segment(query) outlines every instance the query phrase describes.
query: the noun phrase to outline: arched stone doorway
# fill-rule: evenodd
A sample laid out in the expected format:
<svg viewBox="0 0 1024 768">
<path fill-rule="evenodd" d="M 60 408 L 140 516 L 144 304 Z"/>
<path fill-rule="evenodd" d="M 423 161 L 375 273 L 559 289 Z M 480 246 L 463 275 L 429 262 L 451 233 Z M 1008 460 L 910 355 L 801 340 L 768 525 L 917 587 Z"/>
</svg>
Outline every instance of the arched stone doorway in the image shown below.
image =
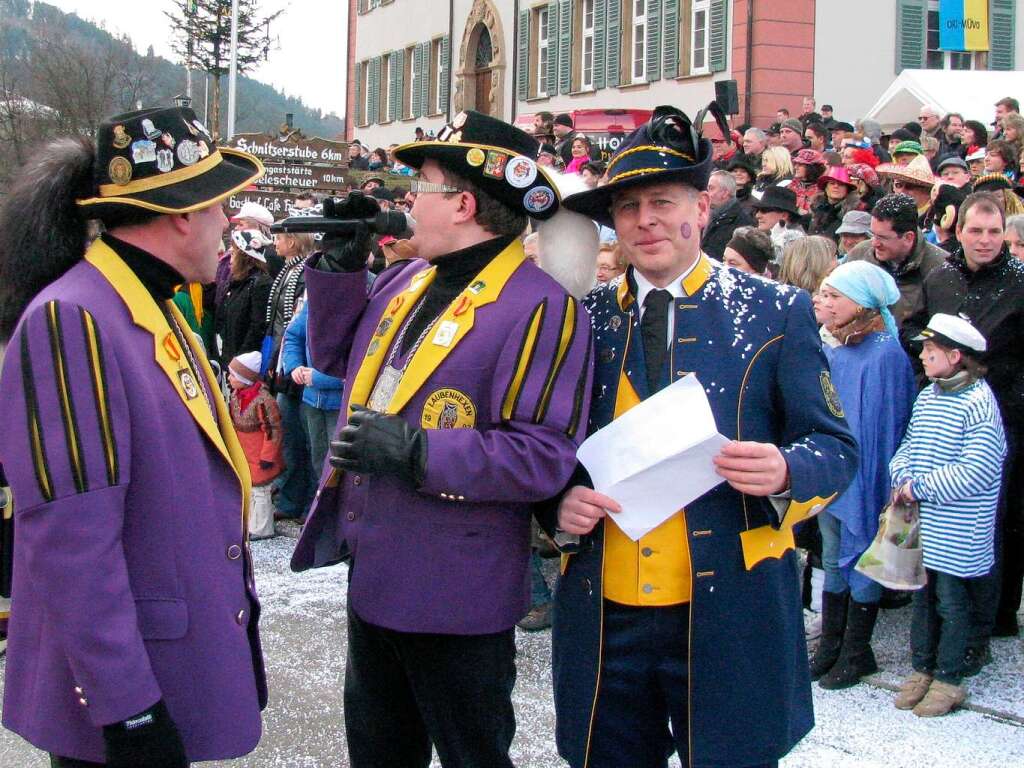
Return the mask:
<svg viewBox="0 0 1024 768">
<path fill-rule="evenodd" d="M 490 94 L 492 82 L 492 66 L 493 53 L 490 34 L 485 25 L 481 23 L 477 25 L 478 29 L 474 31 L 474 35 L 477 39 L 473 64 L 475 84 L 475 108 L 485 114 L 490 114 L 491 107 L 490 100 Z"/>
<path fill-rule="evenodd" d="M 489 115 L 504 119 L 506 108 L 504 102 L 504 82 L 506 66 L 504 47 L 504 35 L 499 15 L 491 0 L 475 0 L 466 22 L 459 54 L 459 66 L 456 76 L 454 103 L 455 110 L 473 109 Z"/>
</svg>

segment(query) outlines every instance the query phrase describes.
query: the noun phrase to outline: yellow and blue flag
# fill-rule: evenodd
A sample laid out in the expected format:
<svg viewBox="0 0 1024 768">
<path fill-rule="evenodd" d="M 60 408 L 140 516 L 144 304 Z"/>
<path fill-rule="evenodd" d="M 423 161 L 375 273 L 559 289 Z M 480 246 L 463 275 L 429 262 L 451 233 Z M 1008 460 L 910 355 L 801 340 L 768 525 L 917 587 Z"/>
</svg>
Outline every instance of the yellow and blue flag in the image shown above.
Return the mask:
<svg viewBox="0 0 1024 768">
<path fill-rule="evenodd" d="M 988 0 L 940 0 L 939 11 L 939 46 L 941 50 L 960 51 L 989 51 Z"/>
</svg>

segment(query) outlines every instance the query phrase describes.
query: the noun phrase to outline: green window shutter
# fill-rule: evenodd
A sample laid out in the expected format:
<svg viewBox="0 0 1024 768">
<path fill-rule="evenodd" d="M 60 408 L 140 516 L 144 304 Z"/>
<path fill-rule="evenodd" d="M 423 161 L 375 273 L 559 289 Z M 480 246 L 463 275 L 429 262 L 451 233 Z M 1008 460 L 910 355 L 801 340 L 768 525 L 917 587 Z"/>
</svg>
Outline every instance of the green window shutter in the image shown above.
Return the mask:
<svg viewBox="0 0 1024 768">
<path fill-rule="evenodd" d="M 387 120 L 396 120 L 398 115 L 397 105 L 401 100 L 401 92 L 398 88 L 398 51 L 392 51 L 388 57 L 387 70 L 388 81 L 387 86 L 388 93 L 387 102 Z"/>
<path fill-rule="evenodd" d="M 617 87 L 620 83 L 621 55 L 621 42 L 622 0 L 608 0 L 606 19 L 606 27 L 607 31 L 606 40 L 606 84 L 610 87 Z"/>
<path fill-rule="evenodd" d="M 993 70 L 1015 70 L 1015 20 L 1016 0 L 991 0 L 990 7 L 990 41 L 989 68 Z"/>
<path fill-rule="evenodd" d="M 422 116 L 423 112 L 423 105 L 421 97 L 422 83 L 424 78 L 423 69 L 423 44 L 418 44 L 413 48 L 412 74 L 414 82 L 414 86 L 412 90 L 412 98 L 411 113 L 414 118 L 418 118 Z"/>
<path fill-rule="evenodd" d="M 646 6 L 646 81 L 651 82 L 661 79 L 661 43 L 662 33 L 661 18 L 662 4 L 661 0 L 648 0 Z"/>
<path fill-rule="evenodd" d="M 593 84 L 595 89 L 602 89 L 605 85 L 605 68 L 606 46 L 605 34 L 606 30 L 606 13 L 608 0 L 594 0 L 593 62 Z"/>
<path fill-rule="evenodd" d="M 713 0 L 710 4 L 708 45 L 709 51 L 709 63 L 711 72 L 720 72 L 726 70 L 727 58 L 728 34 L 728 0 Z"/>
<path fill-rule="evenodd" d="M 896 73 L 899 74 L 904 69 L 919 69 L 924 67 L 925 42 L 926 36 L 927 0 L 898 0 L 897 5 L 896 46 Z"/>
<path fill-rule="evenodd" d="M 573 55 L 572 38 L 572 0 L 560 0 L 559 19 L 559 53 L 558 66 L 559 90 L 562 94 L 571 92 L 572 80 L 572 59 Z"/>
<path fill-rule="evenodd" d="M 549 97 L 558 94 L 559 70 L 559 23 L 558 0 L 551 0 L 548 5 L 547 50 L 548 48 L 547 82 L 545 86 L 545 92 Z"/>
<path fill-rule="evenodd" d="M 441 89 L 439 103 L 443 112 L 448 110 L 449 92 L 450 68 L 450 43 L 449 38 L 446 34 L 441 41 L 442 51 Z"/>
<path fill-rule="evenodd" d="M 380 96 L 380 80 L 381 58 L 378 56 L 370 60 L 369 71 L 368 91 L 369 95 L 368 106 L 367 124 L 376 124 L 379 120 Z"/>
<path fill-rule="evenodd" d="M 430 114 L 431 111 L 429 102 L 430 98 L 431 78 L 431 42 L 428 41 L 421 44 L 422 51 L 421 55 L 422 59 L 421 72 L 422 76 L 419 83 L 420 89 L 420 95 L 419 99 L 420 103 L 421 115 L 425 116 Z"/>
<path fill-rule="evenodd" d="M 678 77 L 679 47 L 679 0 L 664 0 L 664 12 L 662 38 L 663 52 L 663 74 L 666 79 Z"/>
<path fill-rule="evenodd" d="M 406 86 L 405 79 L 405 63 L 406 53 L 405 49 L 398 49 L 397 54 L 396 81 L 396 119 L 404 119 L 411 109 L 411 105 L 405 105 Z"/>
<path fill-rule="evenodd" d="M 521 10 L 518 15 L 517 46 L 517 61 L 516 70 L 517 86 L 516 90 L 518 99 L 524 101 L 529 98 L 529 71 L 530 49 L 529 45 L 530 35 L 530 12 L 526 10 Z"/>
<path fill-rule="evenodd" d="M 363 62 L 356 65 L 355 100 L 354 122 L 357 127 L 365 124 L 365 110 L 363 101 L 364 97 L 364 79 L 366 71 L 366 64 Z"/>
</svg>

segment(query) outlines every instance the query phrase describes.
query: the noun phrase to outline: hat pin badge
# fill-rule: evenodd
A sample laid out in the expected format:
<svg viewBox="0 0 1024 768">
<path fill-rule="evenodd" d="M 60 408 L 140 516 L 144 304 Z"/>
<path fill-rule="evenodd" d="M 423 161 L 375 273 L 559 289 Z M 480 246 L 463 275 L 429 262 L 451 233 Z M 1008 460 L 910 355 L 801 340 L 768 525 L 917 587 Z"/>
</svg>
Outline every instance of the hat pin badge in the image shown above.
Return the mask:
<svg viewBox="0 0 1024 768">
<path fill-rule="evenodd" d="M 112 143 L 115 148 L 122 149 L 126 148 L 131 142 L 131 138 L 123 125 L 117 125 L 113 127 L 113 138 Z"/>
<path fill-rule="evenodd" d="M 155 128 L 153 121 L 147 118 L 141 121 L 141 125 L 144 133 L 149 140 L 154 140 L 160 137 L 163 132 Z"/>
</svg>

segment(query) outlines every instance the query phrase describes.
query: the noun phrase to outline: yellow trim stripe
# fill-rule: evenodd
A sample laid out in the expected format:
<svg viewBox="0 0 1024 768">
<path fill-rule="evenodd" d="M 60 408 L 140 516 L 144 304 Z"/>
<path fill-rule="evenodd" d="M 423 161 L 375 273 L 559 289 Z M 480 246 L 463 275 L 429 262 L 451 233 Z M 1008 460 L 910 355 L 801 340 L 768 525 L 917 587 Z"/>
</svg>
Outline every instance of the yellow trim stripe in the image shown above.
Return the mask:
<svg viewBox="0 0 1024 768">
<path fill-rule="evenodd" d="M 128 205 L 166 214 L 178 214 L 189 213 L 204 209 L 227 198 L 251 185 L 263 175 L 265 168 L 261 161 L 257 158 L 239 151 L 224 148 L 219 151 L 224 155 L 235 155 L 243 157 L 255 163 L 258 169 L 242 182 L 223 192 L 191 205 L 179 208 L 173 208 L 140 200 L 136 198 L 121 196 L 128 192 L 124 186 L 118 188 L 122 195 L 107 197 L 94 197 L 77 200 L 77 205 L 82 206 L 105 204 L 115 204 Z M 177 181 L 185 180 L 178 177 Z"/>
<path fill-rule="evenodd" d="M 83 309 L 81 317 L 85 334 L 90 370 L 103 442 L 104 454 L 109 485 L 113 486 L 119 483 L 116 444 L 110 420 L 108 395 L 103 370 L 102 355 L 93 317 Z"/>
<path fill-rule="evenodd" d="M 546 309 L 546 299 L 534 309 L 521 346 L 515 373 L 505 398 L 502 410 L 502 419 L 507 421 L 512 419 L 527 372 L 532 361 L 539 332 Z"/>
<path fill-rule="evenodd" d="M 643 174 L 660 173 L 668 173 L 679 169 L 666 168 L 662 167 L 660 168 L 642 168 L 624 172 L 616 175 L 609 180 L 608 184 L 616 182 L 620 180 Z"/>
<path fill-rule="evenodd" d="M 625 151 L 613 158 L 609 165 L 609 171 L 624 158 L 635 153 L 646 151 L 675 156 L 690 162 L 695 162 L 694 158 L 688 154 L 662 146 L 646 145 L 642 145 Z"/>
<path fill-rule="evenodd" d="M 98 189 L 100 197 L 106 197 L 143 192 L 161 188 L 194 178 L 213 169 L 222 162 L 223 158 L 219 151 L 215 151 L 207 157 L 190 166 L 184 167 L 155 176 L 151 176 L 131 181 L 126 184 L 101 184 Z"/>
<path fill-rule="evenodd" d="M 567 296 L 563 317 L 562 329 L 556 354 L 552 366 L 545 383 L 534 417 L 534 422 L 540 424 L 545 417 L 550 403 L 555 381 L 562 368 L 567 351 L 576 329 L 576 309 L 574 300 L 571 296 Z"/>
<path fill-rule="evenodd" d="M 83 494 L 87 489 L 87 484 L 80 440 L 75 420 L 73 403 L 70 390 L 70 384 L 63 347 L 61 325 L 56 301 L 50 301 L 47 305 L 47 315 L 56 382 L 61 403 L 73 478 L 78 492 Z"/>
<path fill-rule="evenodd" d="M 29 344 L 28 333 L 23 333 L 21 340 L 21 358 L 23 385 L 28 421 L 28 429 L 32 452 L 33 464 L 39 485 L 42 498 L 47 502 L 52 501 L 54 496 L 52 482 L 50 477 L 46 458 L 45 443 L 38 417 L 38 409 L 34 381 L 32 377 L 32 365 Z"/>
</svg>

